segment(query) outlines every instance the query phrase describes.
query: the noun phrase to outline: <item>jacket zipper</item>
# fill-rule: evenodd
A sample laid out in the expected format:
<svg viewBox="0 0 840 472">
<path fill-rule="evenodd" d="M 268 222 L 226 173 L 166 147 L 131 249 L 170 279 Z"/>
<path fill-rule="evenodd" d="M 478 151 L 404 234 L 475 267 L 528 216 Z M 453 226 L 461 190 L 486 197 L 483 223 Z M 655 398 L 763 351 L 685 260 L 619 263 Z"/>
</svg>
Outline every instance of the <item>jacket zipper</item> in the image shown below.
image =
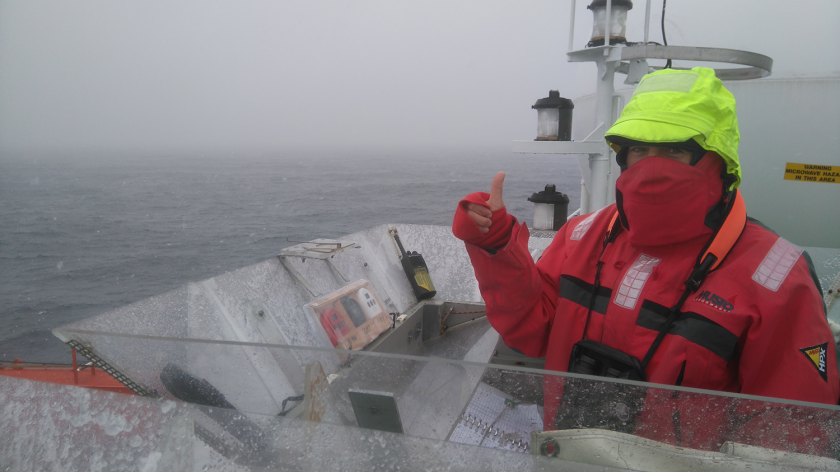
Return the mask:
<svg viewBox="0 0 840 472">
<path fill-rule="evenodd" d="M 676 381 L 675 386 L 680 386 L 683 380 L 684 374 L 685 373 L 686 361 L 684 361 L 681 367 L 681 369 Z"/>
</svg>

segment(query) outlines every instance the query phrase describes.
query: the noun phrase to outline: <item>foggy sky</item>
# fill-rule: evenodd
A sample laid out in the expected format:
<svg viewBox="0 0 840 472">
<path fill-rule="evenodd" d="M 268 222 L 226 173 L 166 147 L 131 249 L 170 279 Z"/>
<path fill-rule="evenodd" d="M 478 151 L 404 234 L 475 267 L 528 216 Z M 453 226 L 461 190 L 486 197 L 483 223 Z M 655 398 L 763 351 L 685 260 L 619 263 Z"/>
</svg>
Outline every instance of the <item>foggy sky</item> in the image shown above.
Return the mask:
<svg viewBox="0 0 840 472">
<path fill-rule="evenodd" d="M 401 2 L 393 1 L 151 1 L 114 2 L 84 1 L 0 1 L 0 152 L 90 150 L 163 152 L 269 151 L 290 148 L 357 148 L 433 146 L 510 146 L 510 140 L 534 138 L 537 114 L 529 106 L 555 88 L 570 99 L 593 91 L 594 65 L 566 63 L 570 1 L 493 2 L 473 0 Z M 836 39 L 840 23 L 840 1 L 791 2 L 778 0 L 671 0 L 665 17 L 669 44 L 744 49 L 774 58 L 773 78 L 840 76 L 840 47 Z M 577 0 L 575 48 L 583 48 L 591 31 L 591 13 L 584 8 L 590 2 Z M 628 40 L 642 41 L 645 1 L 637 0 L 629 14 Z M 652 0 L 651 40 L 661 42 L 660 22 L 661 0 Z"/>
</svg>

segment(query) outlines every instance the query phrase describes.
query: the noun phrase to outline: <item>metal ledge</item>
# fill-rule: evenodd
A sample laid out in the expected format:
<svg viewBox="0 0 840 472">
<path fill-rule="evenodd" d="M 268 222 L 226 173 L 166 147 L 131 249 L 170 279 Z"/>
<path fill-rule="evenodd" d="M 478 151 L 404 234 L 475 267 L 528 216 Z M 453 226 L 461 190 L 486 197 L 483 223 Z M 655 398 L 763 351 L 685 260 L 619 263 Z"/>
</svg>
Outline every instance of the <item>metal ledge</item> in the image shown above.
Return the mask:
<svg viewBox="0 0 840 472">
<path fill-rule="evenodd" d="M 624 48 L 626 46 L 598 46 L 569 52 L 567 54 L 569 62 L 590 62 L 597 61 L 606 56 L 612 55 L 614 60 L 621 59 L 621 57 L 616 55 L 614 51 L 620 48 Z"/>
<path fill-rule="evenodd" d="M 296 257 L 318 259 L 328 259 L 337 254 L 359 246 L 353 242 L 344 242 L 336 240 L 320 238 L 305 242 L 301 241 L 288 241 L 301 243 L 296 245 L 282 249 L 279 255 L 281 257 Z"/>
<path fill-rule="evenodd" d="M 513 141 L 512 147 L 512 151 L 516 153 L 547 154 L 600 154 L 605 150 L 606 144 L 604 141 Z"/>
<path fill-rule="evenodd" d="M 568 61 L 573 62 L 597 61 L 605 56 L 615 57 L 615 53 L 607 48 L 620 50 L 620 60 L 625 61 L 645 59 L 664 59 L 738 64 L 746 67 L 715 69 L 717 77 L 723 80 L 741 80 L 762 78 L 771 75 L 773 59 L 764 55 L 746 51 L 729 49 L 679 46 L 667 46 L 648 44 L 646 45 L 620 46 L 603 46 L 575 51 L 568 53 Z M 627 74 L 629 67 L 628 62 L 623 62 L 616 68 L 617 72 Z M 652 70 L 659 70 L 661 67 L 651 67 Z M 687 70 L 684 68 L 673 67 L 677 70 Z"/>
</svg>

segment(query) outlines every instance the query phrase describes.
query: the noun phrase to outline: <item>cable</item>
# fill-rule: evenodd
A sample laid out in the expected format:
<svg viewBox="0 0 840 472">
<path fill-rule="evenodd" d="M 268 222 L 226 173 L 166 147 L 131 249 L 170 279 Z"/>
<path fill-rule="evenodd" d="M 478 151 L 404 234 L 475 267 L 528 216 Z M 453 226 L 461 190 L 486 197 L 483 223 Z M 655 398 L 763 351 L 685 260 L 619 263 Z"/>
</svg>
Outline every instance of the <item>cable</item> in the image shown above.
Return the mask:
<svg viewBox="0 0 840 472">
<path fill-rule="evenodd" d="M 291 410 L 286 410 L 286 406 L 287 402 L 292 401 L 298 402 L 304 400 L 304 395 L 297 396 L 292 396 L 288 397 L 282 401 L 281 408 L 281 412 L 277 416 L 286 416 Z"/>
<path fill-rule="evenodd" d="M 666 47 L 668 45 L 665 32 L 665 19 L 666 1 L 668 0 L 663 0 L 662 14 L 661 19 L 661 27 L 663 42 Z M 664 69 L 668 69 L 672 68 L 672 64 L 671 59 L 668 59 L 664 68 Z"/>
</svg>

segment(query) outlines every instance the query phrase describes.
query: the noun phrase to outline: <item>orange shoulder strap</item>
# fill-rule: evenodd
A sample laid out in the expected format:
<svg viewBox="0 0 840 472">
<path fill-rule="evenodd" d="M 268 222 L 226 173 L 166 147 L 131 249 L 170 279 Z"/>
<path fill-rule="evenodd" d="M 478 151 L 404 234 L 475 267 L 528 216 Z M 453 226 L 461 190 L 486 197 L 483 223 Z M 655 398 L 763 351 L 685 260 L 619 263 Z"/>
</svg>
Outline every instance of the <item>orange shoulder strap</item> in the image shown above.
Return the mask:
<svg viewBox="0 0 840 472">
<path fill-rule="evenodd" d="M 713 270 L 718 266 L 734 245 L 744 230 L 746 223 L 746 211 L 744 202 L 739 191 L 736 190 L 734 194 L 734 200 L 732 208 L 705 251 L 698 260 L 703 262 L 709 253 L 717 258 L 709 270 Z"/>
<path fill-rule="evenodd" d="M 613 216 L 609 224 L 607 231 L 608 234 L 612 233 L 612 231 L 617 220 L 619 214 L 617 210 Z"/>
</svg>

